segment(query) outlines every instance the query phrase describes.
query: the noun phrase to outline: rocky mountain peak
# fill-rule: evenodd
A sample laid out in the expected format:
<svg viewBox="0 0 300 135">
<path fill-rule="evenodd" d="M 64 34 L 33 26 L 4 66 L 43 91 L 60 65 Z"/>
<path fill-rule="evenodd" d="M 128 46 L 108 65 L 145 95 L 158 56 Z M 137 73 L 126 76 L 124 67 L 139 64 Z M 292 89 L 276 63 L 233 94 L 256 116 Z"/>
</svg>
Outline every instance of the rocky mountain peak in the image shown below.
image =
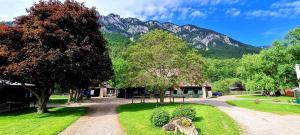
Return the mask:
<svg viewBox="0 0 300 135">
<path fill-rule="evenodd" d="M 212 30 L 199 27 L 194 25 L 189 25 L 191 24 L 180 26 L 170 22 L 161 23 L 157 21 L 153 20 L 148 21 L 144 22 L 136 18 L 122 18 L 118 15 L 114 14 L 110 14 L 107 16 L 101 16 L 99 22 L 102 26 L 102 29 L 107 32 L 114 33 L 119 33 L 129 38 L 134 38 L 140 35 L 156 29 L 162 29 L 170 32 L 180 37 L 186 41 L 189 45 L 198 49 L 207 50 L 211 48 L 228 48 L 232 47 L 239 48 L 245 48 L 255 49 L 257 48 L 240 42 L 230 37 Z"/>
</svg>

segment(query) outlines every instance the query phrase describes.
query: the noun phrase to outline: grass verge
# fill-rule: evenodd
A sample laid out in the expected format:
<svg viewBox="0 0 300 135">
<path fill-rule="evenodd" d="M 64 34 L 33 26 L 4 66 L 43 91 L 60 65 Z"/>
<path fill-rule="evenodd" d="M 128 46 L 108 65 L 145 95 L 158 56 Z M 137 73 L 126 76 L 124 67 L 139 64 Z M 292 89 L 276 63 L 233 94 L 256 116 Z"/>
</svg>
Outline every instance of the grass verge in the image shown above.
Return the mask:
<svg viewBox="0 0 300 135">
<path fill-rule="evenodd" d="M 294 97 L 282 96 L 275 97 L 273 96 L 268 96 L 254 95 L 244 95 L 240 96 L 236 96 L 239 98 L 250 99 L 259 99 L 268 100 L 272 100 L 277 99 L 282 101 L 283 102 L 287 102 L 288 100 L 292 100 L 293 98 Z"/>
<path fill-rule="evenodd" d="M 0 114 L 0 134 L 3 135 L 55 135 L 62 131 L 63 130 L 75 121 L 81 116 L 86 113 L 87 108 L 79 107 L 59 107 L 57 108 L 51 108 L 49 109 L 49 113 L 44 113 L 46 114 L 39 115 L 36 113 L 36 109 L 31 108 L 20 112 L 15 112 Z"/>
<path fill-rule="evenodd" d="M 129 104 L 120 106 L 117 110 L 119 119 L 122 126 L 125 132 L 129 135 L 163 135 L 165 134 L 161 128 L 153 126 L 150 121 L 150 117 L 154 109 L 158 106 L 154 103 L 147 103 L 145 104 Z M 238 125 L 227 115 L 215 107 L 206 105 L 192 104 L 183 104 L 185 105 L 189 105 L 196 109 L 197 114 L 195 119 L 193 123 L 194 123 L 201 135 L 236 135 L 241 134 Z M 160 107 L 167 110 L 171 114 L 173 110 L 177 106 L 181 104 L 167 104 Z"/>
<path fill-rule="evenodd" d="M 68 99 L 68 96 L 66 95 L 52 95 L 50 98 L 48 103 L 51 104 L 63 104 L 67 103 Z"/>
<path fill-rule="evenodd" d="M 300 105 L 289 104 L 275 103 L 268 101 L 261 100 L 261 103 L 257 104 L 256 104 L 254 100 L 231 100 L 226 102 L 228 103 L 228 104 L 239 107 L 251 109 L 259 111 L 269 112 L 281 115 L 294 114 L 300 114 Z"/>
</svg>

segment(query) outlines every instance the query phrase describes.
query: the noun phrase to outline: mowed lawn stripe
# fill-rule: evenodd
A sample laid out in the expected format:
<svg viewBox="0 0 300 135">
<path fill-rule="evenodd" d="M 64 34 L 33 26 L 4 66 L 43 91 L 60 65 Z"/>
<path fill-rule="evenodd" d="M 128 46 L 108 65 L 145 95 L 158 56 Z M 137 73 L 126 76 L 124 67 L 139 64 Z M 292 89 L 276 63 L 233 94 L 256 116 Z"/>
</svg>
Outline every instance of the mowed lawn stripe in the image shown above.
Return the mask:
<svg viewBox="0 0 300 135">
<path fill-rule="evenodd" d="M 9 134 L 10 135 L 55 135 L 62 131 L 63 130 L 75 121 L 81 116 L 86 113 L 86 108 L 80 107 L 60 107 L 56 108 L 51 108 L 49 109 L 49 113 L 47 113 L 40 115 L 37 114 L 35 109 L 28 109 L 24 111 L 20 112 L 14 112 L 10 113 L 0 114 L 0 134 L 3 135 Z"/>
<path fill-rule="evenodd" d="M 125 132 L 129 135 L 164 135 L 162 128 L 156 127 L 153 126 L 150 121 L 150 117 L 154 109 L 158 106 L 154 103 L 148 103 L 146 104 L 129 104 L 120 106 L 117 110 L 119 119 L 122 126 Z M 197 130 L 201 132 L 201 135 L 239 135 L 240 131 L 239 127 L 233 119 L 232 119 L 226 114 L 215 107 L 207 105 L 191 104 L 183 104 L 191 106 L 196 109 L 197 114 L 196 118 L 193 122 L 197 128 Z M 174 109 L 181 104 L 166 104 L 161 107 L 165 109 L 171 114 Z"/>
<path fill-rule="evenodd" d="M 279 103 L 275 102 L 275 103 L 269 101 L 265 101 L 261 100 L 259 104 L 255 103 L 255 101 L 253 100 L 231 100 L 226 102 L 228 103 L 228 104 L 239 107 L 251 109 L 259 111 L 269 112 L 281 115 L 293 114 L 297 114 L 300 115 L 300 105 L 291 104 L 283 103 Z"/>
</svg>

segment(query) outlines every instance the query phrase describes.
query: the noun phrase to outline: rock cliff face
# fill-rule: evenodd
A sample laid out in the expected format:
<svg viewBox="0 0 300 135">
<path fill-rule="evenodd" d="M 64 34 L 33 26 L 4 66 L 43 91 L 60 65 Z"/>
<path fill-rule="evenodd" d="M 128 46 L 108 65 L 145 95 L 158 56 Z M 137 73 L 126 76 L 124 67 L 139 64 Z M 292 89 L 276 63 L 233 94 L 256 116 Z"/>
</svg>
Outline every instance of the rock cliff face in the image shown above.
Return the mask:
<svg viewBox="0 0 300 135">
<path fill-rule="evenodd" d="M 144 22 L 138 19 L 134 18 L 122 18 L 118 15 L 112 14 L 107 15 L 109 16 L 101 16 L 99 22 L 102 26 L 103 30 L 110 33 L 119 33 L 129 38 L 133 38 L 141 34 L 147 33 L 148 31 L 156 29 L 163 29 L 172 33 L 184 39 L 189 45 L 198 49 L 204 50 L 208 50 L 211 48 L 222 48 L 222 46 L 226 48 L 225 46 L 229 46 L 230 49 L 235 48 L 248 48 L 254 52 L 258 50 L 256 47 L 242 43 L 229 37 L 225 35 L 212 30 L 207 29 L 198 27 L 194 25 L 185 25 L 181 26 L 171 23 L 167 22 L 165 23 L 161 23 L 157 21 L 150 21 Z"/>
</svg>

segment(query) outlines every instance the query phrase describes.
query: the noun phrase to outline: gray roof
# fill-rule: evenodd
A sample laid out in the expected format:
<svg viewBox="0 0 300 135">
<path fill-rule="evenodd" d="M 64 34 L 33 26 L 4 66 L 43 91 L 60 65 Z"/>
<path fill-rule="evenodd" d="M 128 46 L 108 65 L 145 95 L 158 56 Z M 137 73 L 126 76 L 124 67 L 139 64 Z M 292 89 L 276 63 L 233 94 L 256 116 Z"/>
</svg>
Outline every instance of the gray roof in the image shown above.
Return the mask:
<svg viewBox="0 0 300 135">
<path fill-rule="evenodd" d="M 25 83 L 13 82 L 6 80 L 0 80 L 0 85 L 3 84 L 11 86 L 36 86 L 33 84 Z"/>
</svg>

